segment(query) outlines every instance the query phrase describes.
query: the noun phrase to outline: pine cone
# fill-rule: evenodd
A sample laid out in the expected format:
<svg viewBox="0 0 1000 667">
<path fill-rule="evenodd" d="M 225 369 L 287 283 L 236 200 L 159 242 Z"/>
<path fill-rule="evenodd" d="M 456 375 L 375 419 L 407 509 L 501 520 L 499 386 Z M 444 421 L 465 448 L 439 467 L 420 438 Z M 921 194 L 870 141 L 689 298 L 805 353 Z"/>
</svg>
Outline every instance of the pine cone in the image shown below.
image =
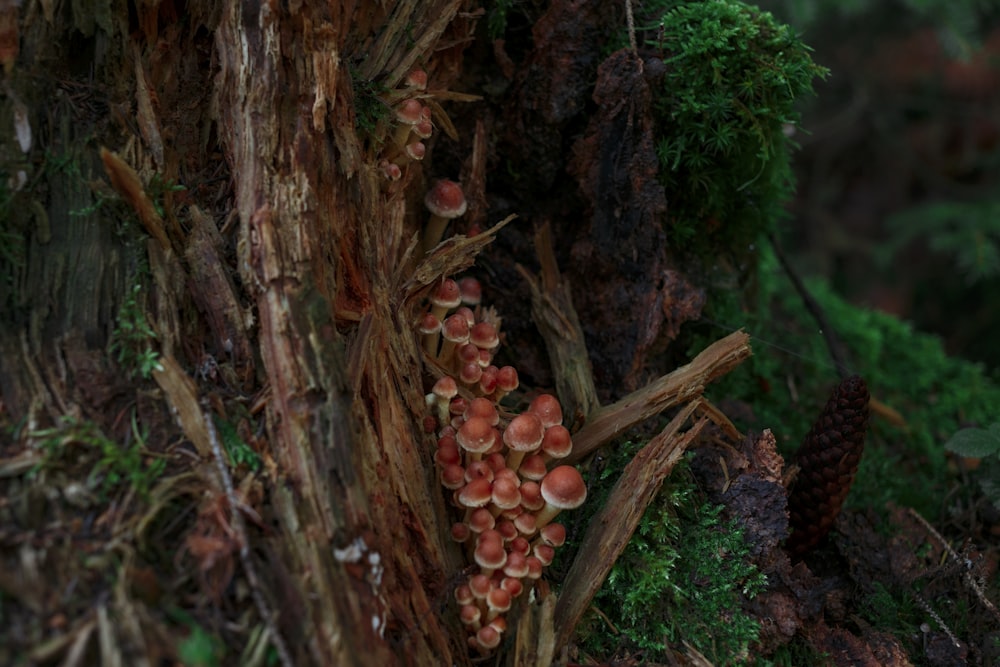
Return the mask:
<svg viewBox="0 0 1000 667">
<path fill-rule="evenodd" d="M 861 376 L 853 376 L 844 380 L 837 387 L 800 447 L 796 459 L 800 469 L 789 499 L 791 534 L 786 543 L 786 549 L 794 557 L 800 557 L 817 545 L 829 532 L 849 491 L 862 455 L 869 413 L 869 392 Z"/>
</svg>

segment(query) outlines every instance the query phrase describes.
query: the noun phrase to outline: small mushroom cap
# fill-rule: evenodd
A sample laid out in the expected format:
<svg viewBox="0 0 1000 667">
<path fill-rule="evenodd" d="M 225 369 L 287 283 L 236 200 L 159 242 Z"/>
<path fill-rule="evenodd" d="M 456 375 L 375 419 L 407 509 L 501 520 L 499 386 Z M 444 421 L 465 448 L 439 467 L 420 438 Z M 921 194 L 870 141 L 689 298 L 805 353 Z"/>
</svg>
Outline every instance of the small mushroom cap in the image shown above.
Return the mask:
<svg viewBox="0 0 1000 667">
<path fill-rule="evenodd" d="M 518 506 L 521 501 L 519 489 L 519 485 L 514 481 L 506 477 L 494 481 L 492 488 L 492 503 L 497 507 L 501 509 L 510 509 Z"/>
<path fill-rule="evenodd" d="M 508 392 L 512 391 L 518 388 L 519 384 L 519 380 L 517 372 L 515 368 L 511 366 L 504 366 L 499 369 L 497 375 L 497 386 L 501 391 Z"/>
<path fill-rule="evenodd" d="M 549 472 L 541 482 L 541 494 L 546 503 L 561 510 L 573 509 L 581 505 L 585 501 L 587 493 L 586 486 L 579 472 L 573 466 L 563 465 L 555 468 Z"/>
<path fill-rule="evenodd" d="M 494 433 L 492 425 L 484 417 L 473 416 L 464 422 L 456 434 L 457 443 L 464 449 L 473 453 L 484 453 L 494 444 Z"/>
<path fill-rule="evenodd" d="M 464 317 L 456 313 L 447 317 L 442 324 L 442 329 L 441 334 L 444 339 L 458 344 L 468 342 L 469 338 L 469 330 L 467 322 Z"/>
<path fill-rule="evenodd" d="M 564 525 L 560 523 L 549 523 L 540 530 L 540 538 L 542 542 L 556 548 L 560 547 L 565 543 L 566 537 L 566 530 Z"/>
<path fill-rule="evenodd" d="M 540 490 L 540 485 L 534 481 L 526 481 L 521 484 L 520 489 L 522 500 L 522 504 L 527 511 L 535 511 L 539 510 L 544 506 L 545 502 Z"/>
<path fill-rule="evenodd" d="M 560 424 L 556 424 L 547 428 L 545 432 L 541 446 L 542 452 L 549 457 L 555 459 L 563 458 L 569 455 L 572 450 L 572 441 L 571 436 L 568 430 Z"/>
<path fill-rule="evenodd" d="M 470 508 L 475 508 L 484 506 L 489 503 L 492 498 L 491 482 L 484 478 L 478 478 L 466 484 L 462 487 L 458 497 L 459 502 L 463 507 Z"/>
<path fill-rule="evenodd" d="M 488 529 L 480 533 L 474 554 L 474 558 L 477 564 L 485 570 L 495 570 L 503 567 L 507 559 L 507 555 L 501 535 L 496 530 Z"/>
<path fill-rule="evenodd" d="M 518 469 L 518 474 L 528 480 L 540 481 L 543 480 L 547 473 L 546 463 L 542 456 L 536 454 L 532 454 L 525 457 L 522 461 Z"/>
<path fill-rule="evenodd" d="M 422 69 L 416 68 L 408 73 L 404 80 L 404 86 L 418 90 L 422 90 L 426 89 L 428 77 L 426 71 Z"/>
<path fill-rule="evenodd" d="M 498 346 L 500 341 L 495 326 L 488 322 L 476 322 L 470 330 L 470 342 L 474 344 L 478 347 L 487 350 L 492 350 Z"/>
<path fill-rule="evenodd" d="M 449 278 L 442 281 L 432 293 L 429 298 L 430 302 L 436 306 L 447 308 L 457 308 L 461 303 L 461 293 L 457 282 Z"/>
<path fill-rule="evenodd" d="M 479 629 L 475 636 L 474 643 L 483 649 L 491 650 L 499 646 L 501 638 L 500 633 L 491 625 L 486 625 Z M 474 640 L 470 638 L 470 644 Z"/>
<path fill-rule="evenodd" d="M 429 335 L 437 333 L 441 330 L 441 321 L 431 313 L 429 312 L 423 315 L 418 326 L 418 332 L 424 335 Z"/>
<path fill-rule="evenodd" d="M 421 113 L 423 105 L 416 99 L 408 99 L 397 107 L 395 115 L 398 122 L 407 125 L 415 125 L 420 122 L 422 118 Z"/>
<path fill-rule="evenodd" d="M 433 394 L 448 401 L 458 395 L 458 386 L 453 377 L 445 375 L 438 379 L 435 383 L 432 389 Z"/>
<path fill-rule="evenodd" d="M 508 591 L 499 587 L 491 590 L 487 596 L 487 604 L 491 611 L 502 612 L 509 610 L 511 603 L 511 597 Z"/>
<path fill-rule="evenodd" d="M 465 305 L 474 306 L 481 304 L 482 294 L 482 287 L 480 282 L 475 277 L 467 276 L 460 279 L 458 282 L 462 295 L 462 300 Z"/>
<path fill-rule="evenodd" d="M 550 394 L 541 394 L 532 400 L 527 412 L 534 414 L 538 417 L 546 428 L 562 423 L 563 418 L 561 406 L 557 398 Z"/>
<path fill-rule="evenodd" d="M 477 397 L 468 403 L 464 416 L 467 420 L 473 416 L 483 417 L 493 426 L 497 425 L 499 421 L 499 415 L 493 403 L 487 399 L 482 397 Z"/>
<path fill-rule="evenodd" d="M 461 187 L 453 181 L 446 179 L 441 179 L 430 189 L 425 197 L 425 205 L 432 214 L 444 218 L 455 218 L 465 214 L 467 207 L 467 203 Z"/>
<path fill-rule="evenodd" d="M 530 413 L 524 413 L 514 417 L 503 432 L 503 440 L 509 449 L 520 452 L 528 452 L 536 450 L 541 444 L 544 434 L 542 423 L 537 416 Z"/>
</svg>

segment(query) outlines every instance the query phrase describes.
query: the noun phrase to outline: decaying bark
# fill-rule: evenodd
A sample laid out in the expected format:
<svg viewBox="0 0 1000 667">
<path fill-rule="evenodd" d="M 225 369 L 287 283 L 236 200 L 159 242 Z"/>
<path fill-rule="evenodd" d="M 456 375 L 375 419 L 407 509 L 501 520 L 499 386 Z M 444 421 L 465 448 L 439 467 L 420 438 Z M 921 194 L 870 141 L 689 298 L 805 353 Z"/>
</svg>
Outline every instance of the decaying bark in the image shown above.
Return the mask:
<svg viewBox="0 0 1000 667">
<path fill-rule="evenodd" d="M 228 10 L 217 34 L 223 135 L 234 174 L 246 281 L 256 291 L 262 357 L 272 391 L 267 418 L 274 457 L 290 486 L 275 496 L 276 512 L 289 533 L 274 543 L 292 578 L 308 577 L 310 592 L 299 601 L 308 611 L 304 635 L 311 659 L 318 664 L 463 663 L 466 654 L 435 609 L 434 597 L 444 593 L 444 579 L 458 568 L 457 555 L 445 540 L 442 503 L 415 430 L 421 408 L 418 352 L 413 337 L 399 334 L 411 327 L 401 271 L 406 241 L 403 190 L 389 190 L 354 129 L 351 75 L 342 59 L 350 45 L 349 14 L 328 16 L 319 6 L 303 6 L 288 15 L 263 5 L 255 9 L 245 5 Z M 435 41 L 454 16 L 459 2 L 399 3 L 387 17 L 370 17 L 380 30 L 363 75 L 394 85 Z M 398 52 L 405 25 L 423 25 L 425 30 L 410 52 Z M 354 311 L 359 321 L 342 335 L 332 314 Z"/>
<path fill-rule="evenodd" d="M 24 18 L 24 61 L 72 33 L 94 40 L 95 71 L 106 77 L 98 103 L 65 81 L 66 109 L 85 109 L 89 128 L 101 123 L 103 151 L 82 146 L 69 115 L 50 120 L 47 152 L 71 157 L 76 172 L 49 170 L 45 205 L 22 192 L 14 223 L 27 241 L 25 259 L 10 283 L 27 315 L 0 331 L 0 411 L 24 417 L 30 429 L 70 415 L 91 419 L 117 437 L 128 409 L 153 405 L 160 410 L 149 448 L 179 464 L 198 487 L 163 491 L 167 498 L 200 493 L 221 497 L 218 517 L 243 510 L 233 489 L 223 490 L 208 461 L 222 461 L 211 410 L 231 400 L 264 428 L 247 436 L 263 460 L 263 471 L 244 478 L 261 488 L 259 533 L 216 536 L 259 565 L 251 585 L 274 615 L 264 625 L 280 634 L 295 665 L 466 665 L 471 656 L 449 599 L 464 558 L 448 534 L 449 516 L 421 426 L 424 413 L 424 363 L 413 332 L 413 315 L 433 283 L 468 267 L 506 221 L 480 234 L 448 239 L 426 257 L 414 257 L 414 202 L 425 181 L 420 164 L 409 165 L 399 181 L 388 181 L 377 164 L 390 121 L 362 132 L 355 107 L 359 83 L 385 86 L 380 102 L 390 105 L 404 76 L 417 64 L 432 76 L 436 128 L 455 133 L 437 100 L 472 99 L 446 89 L 460 74 L 462 54 L 477 16 L 467 0 L 406 0 L 394 3 L 188 3 L 182 12 L 170 2 L 108 6 L 93 16 L 59 15 L 51 3 L 34 3 Z M 561 370 L 559 388 L 580 431 L 576 461 L 634 423 L 699 396 L 705 385 L 750 354 L 745 335 L 735 334 L 705 351 L 691 364 L 617 404 L 600 407 L 573 301 L 549 251 L 533 291 L 536 318 Z M 148 265 L 138 308 L 154 330 L 161 362 L 143 387 L 124 377 L 107 352 L 119 308 L 140 274 L 129 263 Z M 566 597 L 564 618 L 553 628 L 554 596 L 524 609 L 509 654 L 517 665 L 549 664 L 603 575 L 591 573 L 592 580 Z M 79 622 L 77 640 L 83 648 L 96 631 L 121 641 L 101 655 L 111 660 L 127 652 L 139 661 L 176 660 L 169 648 L 157 657 L 143 613 L 123 578 L 112 603 Z M 550 70 L 560 29 L 583 39 L 575 58 L 594 58 L 609 5 L 561 2 L 538 29 Z M 556 91 L 538 92 L 538 113 L 553 133 L 586 103 L 590 67 L 574 68 Z M 485 132 L 480 123 L 470 180 L 479 198 L 475 224 L 487 227 Z M 126 249 L 96 207 L 107 199 L 128 210 L 136 243 Z M 154 176 L 164 182 L 191 179 L 184 195 L 150 192 Z M 40 458 L 2 461 L 4 474 L 20 475 Z M 589 18 L 575 27 L 554 19 L 582 6 Z M 29 85 L 12 78 L 6 114 Z M 1 284 L 0 299 L 9 302 L 8 283 Z"/>
</svg>

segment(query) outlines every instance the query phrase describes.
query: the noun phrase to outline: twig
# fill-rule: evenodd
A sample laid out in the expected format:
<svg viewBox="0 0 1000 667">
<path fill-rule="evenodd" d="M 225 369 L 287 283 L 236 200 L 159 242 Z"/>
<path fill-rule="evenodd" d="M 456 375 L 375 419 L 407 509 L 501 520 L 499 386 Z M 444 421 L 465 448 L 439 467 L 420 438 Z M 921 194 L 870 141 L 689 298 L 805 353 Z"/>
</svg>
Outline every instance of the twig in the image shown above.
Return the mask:
<svg viewBox="0 0 1000 667">
<path fill-rule="evenodd" d="M 573 304 L 569 285 L 561 278 L 553 249 L 551 227 L 546 221 L 536 229 L 535 248 L 540 266 L 540 275 L 537 279 L 519 264 L 515 267 L 528 284 L 531 294 L 532 318 L 544 340 L 555 378 L 556 391 L 570 424 L 583 422 L 600 407 L 582 328 Z"/>
<path fill-rule="evenodd" d="M 773 234 L 769 234 L 769 239 L 780 264 L 799 295 L 806 308 L 818 324 L 838 373 L 841 379 L 845 379 L 853 374 L 850 370 L 846 358 L 845 348 L 826 316 L 825 312 L 806 287 L 787 259 Z"/>
<path fill-rule="evenodd" d="M 925 518 L 912 508 L 908 508 L 908 513 L 920 523 L 942 546 L 952 559 L 961 565 L 963 560 L 959 555 L 944 538 Z M 963 578 L 968 586 L 974 593 L 984 607 L 998 620 L 1000 620 L 1000 613 L 992 601 L 987 598 L 985 593 L 980 585 L 975 580 L 971 573 L 968 569 L 964 569 Z"/>
<path fill-rule="evenodd" d="M 250 556 L 248 535 L 245 524 L 234 489 L 233 483 L 222 450 L 207 399 L 202 399 L 204 420 L 213 454 L 230 509 L 233 527 L 239 540 L 240 547 L 239 554 L 256 607 L 271 636 L 271 641 L 284 667 L 294 667 L 294 663 L 276 624 L 267 602 L 263 596 L 255 568 Z"/>
<path fill-rule="evenodd" d="M 638 58 L 637 43 L 635 33 L 635 25 L 632 4 L 631 0 L 625 0 L 626 17 L 630 48 L 633 54 Z"/>
<path fill-rule="evenodd" d="M 571 465 L 578 462 L 622 432 L 670 407 L 690 401 L 700 396 L 708 384 L 733 369 L 750 355 L 749 335 L 742 331 L 736 331 L 706 348 L 689 363 L 656 380 L 613 404 L 600 408 L 589 417 L 583 428 L 573 435 L 573 452 L 559 463 Z"/>
</svg>

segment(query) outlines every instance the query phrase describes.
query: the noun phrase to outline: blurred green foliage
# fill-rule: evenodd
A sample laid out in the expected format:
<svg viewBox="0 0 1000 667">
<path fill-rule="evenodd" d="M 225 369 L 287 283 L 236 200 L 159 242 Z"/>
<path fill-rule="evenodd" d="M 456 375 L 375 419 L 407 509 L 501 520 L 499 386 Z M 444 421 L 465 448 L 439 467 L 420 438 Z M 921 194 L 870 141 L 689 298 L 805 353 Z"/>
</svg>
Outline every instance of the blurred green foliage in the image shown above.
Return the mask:
<svg viewBox="0 0 1000 667">
<path fill-rule="evenodd" d="M 903 416 L 904 426 L 877 415 L 872 418 L 865 454 L 848 504 L 881 508 L 889 499 L 932 518 L 940 513 L 944 495 L 951 483 L 944 444 L 958 429 L 969 424 L 989 424 L 996 420 L 996 406 L 1000 404 L 1000 386 L 982 365 L 949 356 L 937 337 L 919 332 L 893 316 L 845 302 L 823 281 L 813 280 L 806 283 L 847 349 L 851 370 L 865 378 L 874 397 Z M 769 246 L 761 247 L 757 302 L 744 306 L 735 296 L 727 302 L 717 301 L 716 324 L 705 326 L 692 342 L 692 353 L 718 337 L 719 327 L 743 326 L 754 338 L 754 356 L 706 392 L 716 400 L 740 401 L 752 409 L 752 417 L 735 418 L 738 428 L 772 428 L 785 454 L 793 453 L 838 380 L 823 334 L 782 270 Z"/>
</svg>

